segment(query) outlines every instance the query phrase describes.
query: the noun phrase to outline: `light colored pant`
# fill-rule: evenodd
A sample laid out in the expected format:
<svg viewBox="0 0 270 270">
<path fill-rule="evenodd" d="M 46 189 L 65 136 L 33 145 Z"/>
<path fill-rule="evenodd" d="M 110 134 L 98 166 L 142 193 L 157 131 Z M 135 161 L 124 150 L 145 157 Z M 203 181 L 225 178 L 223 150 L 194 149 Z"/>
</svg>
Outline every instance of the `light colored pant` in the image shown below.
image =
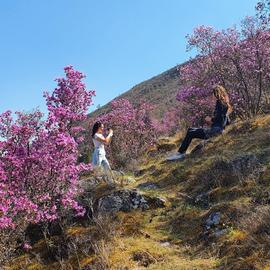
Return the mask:
<svg viewBox="0 0 270 270">
<path fill-rule="evenodd" d="M 113 182 L 113 177 L 111 168 L 109 163 L 106 157 L 106 154 L 104 149 L 97 148 L 96 147 L 92 156 L 92 163 L 97 170 L 100 168 L 102 168 L 107 176 L 108 178 L 108 182 Z"/>
<path fill-rule="evenodd" d="M 92 162 L 94 166 L 101 166 L 105 168 L 103 169 L 111 169 L 108 161 L 106 157 L 106 154 L 104 150 L 99 148 L 95 148 L 92 158 Z"/>
</svg>

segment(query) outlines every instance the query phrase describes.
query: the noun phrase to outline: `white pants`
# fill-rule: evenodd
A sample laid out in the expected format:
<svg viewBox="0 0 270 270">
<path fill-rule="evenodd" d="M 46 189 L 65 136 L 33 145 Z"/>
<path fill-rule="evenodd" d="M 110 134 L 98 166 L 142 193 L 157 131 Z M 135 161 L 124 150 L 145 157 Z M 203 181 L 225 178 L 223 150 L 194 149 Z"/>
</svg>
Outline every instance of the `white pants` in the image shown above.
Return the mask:
<svg viewBox="0 0 270 270">
<path fill-rule="evenodd" d="M 108 178 L 108 182 L 113 182 L 112 171 L 109 163 L 106 157 L 105 149 L 95 148 L 92 158 L 92 165 L 93 163 L 94 167 L 99 168 L 101 167 L 105 172 Z"/>
</svg>

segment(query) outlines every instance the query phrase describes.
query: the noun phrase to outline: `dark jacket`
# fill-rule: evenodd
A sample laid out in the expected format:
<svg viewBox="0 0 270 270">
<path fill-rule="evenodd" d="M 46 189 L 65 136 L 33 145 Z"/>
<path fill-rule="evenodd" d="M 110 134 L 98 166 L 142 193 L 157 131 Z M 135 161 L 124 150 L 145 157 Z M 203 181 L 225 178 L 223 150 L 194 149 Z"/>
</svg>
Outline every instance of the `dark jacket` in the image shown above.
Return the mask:
<svg viewBox="0 0 270 270">
<path fill-rule="evenodd" d="M 212 118 L 212 123 L 211 127 L 219 127 L 223 129 L 224 129 L 226 125 L 228 125 L 230 120 L 229 119 L 227 115 L 228 110 L 228 106 L 225 104 L 224 104 L 219 100 L 217 100 L 216 103 L 214 114 Z"/>
</svg>

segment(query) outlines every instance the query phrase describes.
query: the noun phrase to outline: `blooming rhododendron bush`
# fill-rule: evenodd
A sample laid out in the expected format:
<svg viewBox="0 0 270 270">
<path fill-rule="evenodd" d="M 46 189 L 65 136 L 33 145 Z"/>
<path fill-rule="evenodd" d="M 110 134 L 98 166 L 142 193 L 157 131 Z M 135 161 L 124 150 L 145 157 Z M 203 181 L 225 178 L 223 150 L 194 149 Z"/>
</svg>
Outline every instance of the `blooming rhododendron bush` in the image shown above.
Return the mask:
<svg viewBox="0 0 270 270">
<path fill-rule="evenodd" d="M 135 105 L 127 99 L 121 98 L 110 103 L 110 108 L 109 112 L 103 114 L 94 119 L 91 118 L 88 126 L 91 131 L 95 121 L 101 121 L 105 126 L 105 133 L 108 133 L 109 128 L 113 128 L 114 135 L 110 144 L 106 146 L 107 157 L 113 169 L 123 169 L 129 171 L 135 170 L 138 162 L 138 158 L 143 157 L 146 152 L 154 146 L 156 141 L 159 136 L 165 136 L 172 135 L 179 129 L 180 123 L 179 111 L 174 108 L 165 113 L 161 119 L 154 117 L 153 112 L 155 106 L 149 103 L 142 101 Z M 94 150 L 92 140 L 86 148 L 82 149 L 82 152 L 92 153 Z M 91 137 L 90 132 L 88 132 L 89 139 Z"/>
<path fill-rule="evenodd" d="M 11 111 L 3 112 L 0 117 L 0 229 L 16 228 L 18 224 L 36 223 L 46 221 L 52 221 L 59 218 L 64 209 L 73 209 L 77 215 L 84 214 L 84 209 L 76 202 L 75 198 L 78 193 L 78 182 L 80 173 L 91 168 L 89 166 L 77 164 L 78 144 L 82 138 L 77 136 L 81 129 L 75 126 L 77 122 L 85 119 L 88 107 L 92 102 L 93 91 L 88 91 L 82 81 L 85 76 L 70 66 L 65 68 L 66 77 L 57 79 L 57 86 L 51 94 L 45 93 L 48 110 L 48 118 L 43 121 L 41 112 L 37 110 L 31 113 L 25 113 L 17 112 L 14 120 Z"/>
<path fill-rule="evenodd" d="M 157 136 L 157 125 L 152 121 L 151 113 L 153 106 L 145 102 L 141 102 L 139 106 L 134 106 L 128 99 L 120 99 L 111 102 L 111 111 L 102 115 L 96 120 L 103 122 L 106 128 L 112 128 L 114 131 L 114 136 L 110 144 L 107 148 L 108 157 L 113 167 L 118 169 L 127 167 L 132 162 L 145 152 L 155 141 Z M 93 122 L 89 124 L 92 126 Z"/>
<path fill-rule="evenodd" d="M 257 16 L 266 27 L 269 25 L 270 19 L 270 1 L 268 0 L 262 0 L 258 2 L 256 6 Z"/>
<path fill-rule="evenodd" d="M 156 129 L 156 134 L 158 134 L 158 136 L 172 136 L 180 129 L 181 125 L 181 113 L 179 109 L 173 107 L 163 114 L 162 118 L 161 119 L 157 119 L 155 118 L 152 120 L 154 125 L 155 131 Z"/>
<path fill-rule="evenodd" d="M 210 27 L 202 26 L 195 29 L 192 35 L 188 36 L 188 49 L 195 49 L 198 53 L 197 57 L 181 67 L 180 68 L 180 74 L 183 85 L 176 98 L 183 103 L 185 109 L 182 115 L 186 120 L 200 125 L 202 119 L 209 113 L 209 109 L 213 108 L 210 99 L 208 98 L 211 93 L 211 88 L 216 84 L 221 84 L 227 89 L 235 112 L 241 118 L 251 117 L 255 115 L 269 110 L 270 58 L 270 33 L 266 24 L 258 17 L 247 17 L 242 23 L 240 29 L 235 27 L 220 31 L 217 31 Z"/>
<path fill-rule="evenodd" d="M 181 102 L 180 115 L 190 124 L 196 126 L 203 126 L 204 122 L 205 115 L 211 115 L 213 108 L 214 104 L 212 99 L 210 99 L 211 93 L 212 92 L 208 89 L 201 88 L 197 87 L 187 87 L 182 89 L 178 93 L 176 97 L 179 102 Z"/>
<path fill-rule="evenodd" d="M 145 153 L 153 147 L 160 136 L 169 136 L 174 134 L 179 129 L 181 120 L 178 109 L 174 108 L 165 113 L 161 119 L 156 118 L 153 113 L 155 106 L 142 100 L 135 105 L 126 98 L 121 98 L 110 103 L 110 108 L 109 112 L 103 114 L 94 119 L 95 118 L 90 118 L 90 122 L 88 124 L 89 130 L 92 131 L 93 124 L 97 121 L 99 121 L 105 125 L 105 133 L 108 133 L 109 128 L 113 128 L 114 135 L 109 145 L 106 146 L 107 157 L 113 169 L 123 169 L 127 171 L 132 171 L 136 170 L 139 158 L 144 156 Z M 85 156 L 84 161 L 88 160 L 87 152 L 88 154 L 93 152 L 93 142 L 90 141 L 86 148 L 81 149 Z M 90 131 L 88 135 L 91 140 Z"/>
</svg>

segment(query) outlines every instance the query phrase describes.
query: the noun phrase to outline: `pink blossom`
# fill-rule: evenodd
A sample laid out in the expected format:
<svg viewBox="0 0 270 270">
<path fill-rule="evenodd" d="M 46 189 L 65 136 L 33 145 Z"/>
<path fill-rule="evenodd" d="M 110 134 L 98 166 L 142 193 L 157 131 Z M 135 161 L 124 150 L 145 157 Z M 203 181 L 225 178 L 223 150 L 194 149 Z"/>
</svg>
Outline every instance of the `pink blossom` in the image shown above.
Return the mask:
<svg viewBox="0 0 270 270">
<path fill-rule="evenodd" d="M 16 112 L 17 119 L 13 119 L 10 111 L 0 114 L 0 134 L 1 138 L 0 149 L 0 228 L 13 228 L 21 221 L 36 223 L 43 221 L 51 221 L 60 217 L 63 213 L 63 209 L 74 209 L 76 213 L 82 215 L 85 210 L 75 201 L 78 194 L 78 182 L 80 174 L 84 171 L 91 169 L 91 166 L 77 164 L 78 150 L 78 142 L 76 136 L 82 129 L 75 126 L 78 121 L 86 119 L 88 106 L 92 104 L 92 97 L 95 91 L 87 91 L 82 81 L 84 75 L 70 67 L 65 68 L 66 77 L 57 79 L 58 86 L 51 94 L 45 93 L 49 113 L 47 119 L 43 120 L 41 112 L 37 110 L 31 113 Z"/>
<path fill-rule="evenodd" d="M 201 96 L 199 89 L 210 89 L 216 84 L 222 84 L 227 90 L 229 95 L 236 115 L 243 118 L 252 116 L 262 112 L 264 108 L 269 107 L 269 102 L 267 98 L 269 94 L 270 54 L 270 35 L 269 30 L 259 17 L 246 17 L 239 28 L 235 27 L 220 31 L 215 30 L 211 27 L 201 26 L 195 29 L 192 35 L 188 35 L 188 50 L 195 49 L 197 52 L 197 56 L 186 64 L 179 68 L 180 75 L 183 87 L 179 91 L 177 98 L 187 110 L 187 121 L 192 119 L 199 124 L 201 121 L 202 113 L 198 112 L 195 118 L 192 111 L 197 112 L 198 107 L 208 112 L 206 107 L 211 105 L 204 102 L 205 98 Z M 267 3 L 264 3 L 264 9 Z"/>
</svg>

